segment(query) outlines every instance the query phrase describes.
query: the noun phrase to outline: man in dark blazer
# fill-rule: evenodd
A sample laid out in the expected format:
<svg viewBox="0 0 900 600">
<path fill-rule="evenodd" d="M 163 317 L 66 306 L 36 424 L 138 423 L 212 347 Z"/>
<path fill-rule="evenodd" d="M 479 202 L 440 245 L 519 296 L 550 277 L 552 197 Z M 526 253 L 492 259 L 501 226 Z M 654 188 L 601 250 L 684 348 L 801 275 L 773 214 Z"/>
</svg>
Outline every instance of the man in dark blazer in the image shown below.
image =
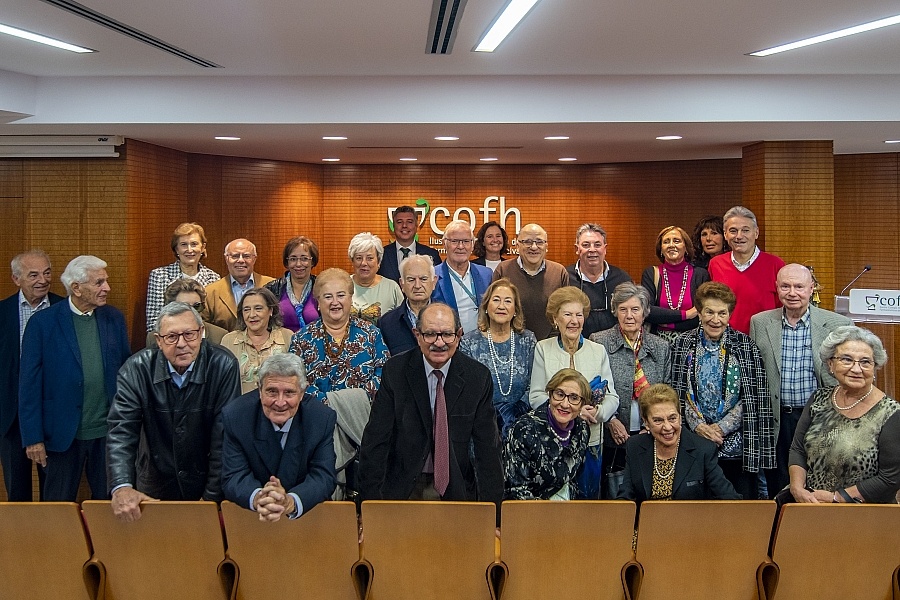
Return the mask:
<svg viewBox="0 0 900 600">
<path fill-rule="evenodd" d="M 333 441 L 336 412 L 318 401 L 302 398 L 307 385 L 303 362 L 298 356 L 289 353 L 274 355 L 265 360 L 259 371 L 259 388 L 232 401 L 222 412 L 224 430 L 222 479 L 225 498 L 245 508 L 258 512 L 262 521 L 277 521 L 284 515 L 291 519 L 297 518 L 330 497 L 334 490 L 336 481 L 336 458 Z"/>
<path fill-rule="evenodd" d="M 501 502 L 504 482 L 501 467 L 499 437 L 492 400 L 493 388 L 490 372 L 485 366 L 456 351 L 462 331 L 457 316 L 445 303 L 432 303 L 422 312 L 416 331 L 420 348 L 393 357 L 385 364 L 380 388 L 373 403 L 370 418 L 363 435 L 360 452 L 360 485 L 363 499 L 480 501 Z M 447 441 L 448 456 L 436 456 L 436 434 Z M 436 423 L 445 423 L 446 431 L 437 431 Z M 441 491 L 443 476 L 448 476 L 445 489 Z M 445 409 L 439 409 L 443 398 Z"/>
<path fill-rule="evenodd" d="M 810 305 L 814 284 L 811 273 L 807 267 L 799 264 L 788 264 L 780 269 L 776 278 L 776 289 L 782 307 L 758 313 L 750 318 L 750 336 L 757 344 L 764 364 L 777 435 L 776 450 L 776 468 L 765 471 L 769 494 L 772 498 L 789 483 L 788 465 L 789 451 L 801 413 L 813 391 L 819 387 L 838 385 L 836 381 L 822 361 L 819 352 L 823 340 L 837 327 L 853 323 L 845 316 Z M 789 348 L 785 357 L 783 340 L 787 340 Z M 786 357 L 791 365 L 783 364 Z"/>
<path fill-rule="evenodd" d="M 123 314 L 106 302 L 110 289 L 105 262 L 94 256 L 78 256 L 68 264 L 61 278 L 69 296 L 67 302 L 59 302 L 31 317 L 23 337 L 19 388 L 19 417 L 22 442 L 29 458 L 46 468 L 44 501 L 75 501 L 83 469 L 86 474 L 93 499 L 107 499 L 105 460 L 106 456 L 107 416 L 111 400 L 116 390 L 116 373 L 131 353 Z"/>
<path fill-rule="evenodd" d="M 64 298 L 49 292 L 52 275 L 49 257 L 41 250 L 32 250 L 18 255 L 11 260 L 12 280 L 20 290 L 0 302 L 0 462 L 2 466 L 8 501 L 15 502 L 28 502 L 33 500 L 33 488 L 32 481 L 33 463 L 27 456 L 22 444 L 18 415 L 18 394 L 21 342 L 25 326 L 32 315 Z M 44 477 L 43 468 L 38 469 L 40 491 L 42 496 Z"/>
<path fill-rule="evenodd" d="M 436 280 L 434 265 L 428 257 L 415 255 L 401 263 L 401 273 L 400 286 L 406 299 L 401 305 L 388 312 L 380 318 L 377 324 L 392 356 L 405 352 L 418 346 L 414 332 L 419 312 L 430 303 Z"/>
<path fill-rule="evenodd" d="M 396 282 L 400 279 L 399 264 L 408 257 L 415 255 L 422 255 L 430 257 L 435 265 L 441 264 L 441 258 L 438 251 L 426 245 L 418 243 L 415 239 L 417 231 L 417 216 L 414 208 L 405 204 L 395 209 L 392 216 L 394 227 L 395 242 L 385 245 L 381 264 L 377 273 Z"/>
<path fill-rule="evenodd" d="M 447 303 L 457 313 L 465 334 L 477 329 L 477 312 L 484 293 L 492 282 L 493 272 L 489 268 L 471 263 L 469 259 L 474 245 L 474 236 L 468 223 L 461 220 L 453 220 L 445 228 L 443 242 L 446 252 L 446 260 L 436 269 L 438 278 L 431 300 Z"/>
</svg>

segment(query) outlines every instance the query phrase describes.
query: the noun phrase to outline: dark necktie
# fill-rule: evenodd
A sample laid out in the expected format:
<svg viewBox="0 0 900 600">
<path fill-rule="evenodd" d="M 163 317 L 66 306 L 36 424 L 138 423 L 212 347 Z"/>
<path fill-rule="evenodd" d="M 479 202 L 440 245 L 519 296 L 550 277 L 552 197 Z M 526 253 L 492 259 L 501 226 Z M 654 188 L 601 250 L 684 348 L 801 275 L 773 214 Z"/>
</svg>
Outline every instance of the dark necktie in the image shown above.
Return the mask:
<svg viewBox="0 0 900 600">
<path fill-rule="evenodd" d="M 443 373 L 438 370 L 432 371 L 437 379 L 435 398 L 434 421 L 434 451 L 433 455 L 434 469 L 434 485 L 437 492 L 443 497 L 449 484 L 450 475 L 449 462 L 449 439 L 447 413 L 444 390 L 442 383 Z"/>
<path fill-rule="evenodd" d="M 403 256 L 401 260 L 404 260 L 409 257 L 411 251 L 409 248 L 401 247 L 400 250 Z"/>
</svg>

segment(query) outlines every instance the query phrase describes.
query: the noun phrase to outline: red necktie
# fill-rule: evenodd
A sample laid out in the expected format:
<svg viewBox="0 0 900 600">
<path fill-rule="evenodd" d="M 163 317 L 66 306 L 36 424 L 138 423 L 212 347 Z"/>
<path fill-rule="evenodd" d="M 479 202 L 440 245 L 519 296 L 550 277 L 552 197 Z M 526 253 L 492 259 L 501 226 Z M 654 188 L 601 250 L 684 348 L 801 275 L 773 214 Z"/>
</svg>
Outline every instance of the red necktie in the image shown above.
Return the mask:
<svg viewBox="0 0 900 600">
<path fill-rule="evenodd" d="M 438 370 L 432 371 L 437 379 L 435 395 L 434 424 L 434 451 L 433 455 L 434 469 L 434 485 L 437 492 L 443 497 L 449 484 L 450 477 L 449 458 L 449 438 L 446 405 L 444 391 L 442 383 L 443 373 Z"/>
</svg>

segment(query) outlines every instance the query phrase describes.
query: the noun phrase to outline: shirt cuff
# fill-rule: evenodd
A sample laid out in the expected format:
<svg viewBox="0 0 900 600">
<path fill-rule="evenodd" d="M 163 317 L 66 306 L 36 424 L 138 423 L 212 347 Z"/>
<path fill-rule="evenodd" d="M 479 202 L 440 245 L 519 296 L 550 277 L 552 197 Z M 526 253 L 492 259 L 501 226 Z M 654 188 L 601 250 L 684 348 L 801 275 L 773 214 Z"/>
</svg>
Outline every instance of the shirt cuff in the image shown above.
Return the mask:
<svg viewBox="0 0 900 600">
<path fill-rule="evenodd" d="M 249 509 L 255 512 L 256 512 L 255 503 L 255 499 L 257 495 L 262 489 L 263 488 L 256 488 L 251 494 L 249 502 Z"/>
<path fill-rule="evenodd" d="M 124 484 L 115 485 L 110 492 L 110 496 L 111 496 L 119 489 L 125 487 L 132 487 L 133 489 L 133 485 L 129 483 L 122 483 Z"/>
<path fill-rule="evenodd" d="M 299 497 L 296 493 L 288 493 L 294 499 L 295 505 L 295 511 L 287 517 L 292 520 L 299 518 L 303 513 L 303 506 L 301 501 Z"/>
</svg>

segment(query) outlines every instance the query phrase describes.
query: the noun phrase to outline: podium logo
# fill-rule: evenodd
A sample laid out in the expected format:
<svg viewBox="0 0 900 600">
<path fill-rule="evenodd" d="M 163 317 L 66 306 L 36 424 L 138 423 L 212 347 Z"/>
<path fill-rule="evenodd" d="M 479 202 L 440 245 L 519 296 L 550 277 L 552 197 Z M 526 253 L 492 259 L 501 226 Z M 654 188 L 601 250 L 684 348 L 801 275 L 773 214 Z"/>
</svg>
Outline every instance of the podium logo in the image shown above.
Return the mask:
<svg viewBox="0 0 900 600">
<path fill-rule="evenodd" d="M 449 208 L 442 206 L 431 207 L 429 202 L 424 198 L 418 198 L 414 206 L 418 219 L 418 224 L 421 228 L 427 219 L 434 236 L 443 236 L 445 226 L 452 220 L 461 220 L 466 221 L 470 224 L 470 228 L 474 231 L 483 223 L 493 220 L 498 221 L 506 230 L 510 238 L 516 238 L 521 228 L 521 214 L 518 208 L 507 208 L 505 196 L 487 196 L 484 201 L 483 206 L 477 209 L 482 216 L 480 224 L 475 210 L 465 206 L 460 207 L 451 213 Z M 397 207 L 393 206 L 386 209 L 387 218 L 390 232 L 394 233 L 393 214 Z M 513 218 L 513 227 L 509 227 L 509 217 Z"/>
</svg>

